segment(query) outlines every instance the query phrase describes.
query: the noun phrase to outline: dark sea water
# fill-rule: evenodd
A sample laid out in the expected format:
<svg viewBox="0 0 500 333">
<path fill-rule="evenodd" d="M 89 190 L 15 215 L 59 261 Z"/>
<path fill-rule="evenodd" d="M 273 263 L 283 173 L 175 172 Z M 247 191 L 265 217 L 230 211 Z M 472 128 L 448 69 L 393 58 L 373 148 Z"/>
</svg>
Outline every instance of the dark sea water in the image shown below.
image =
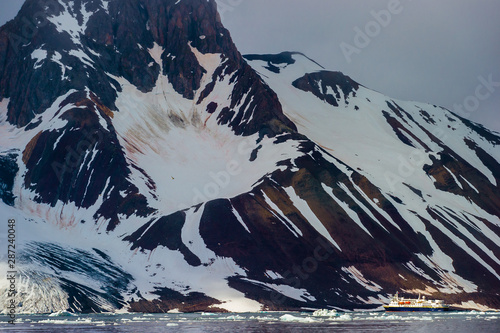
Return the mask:
<svg viewBox="0 0 500 333">
<path fill-rule="evenodd" d="M 339 313 L 329 316 L 314 316 L 310 313 L 257 313 L 235 314 L 163 314 L 159 315 L 143 314 L 78 315 L 74 316 L 62 314 L 58 316 L 38 315 L 18 315 L 16 325 L 8 324 L 6 316 L 0 316 L 0 331 L 13 332 L 65 332 L 69 333 L 96 332 L 136 333 L 177 332 L 215 332 L 220 333 L 243 332 L 247 333 L 254 332 L 412 332 L 442 332 L 467 333 L 500 332 L 500 312 L 481 312 L 471 311 L 465 312 L 431 313 L 405 313 L 359 312 Z"/>
</svg>

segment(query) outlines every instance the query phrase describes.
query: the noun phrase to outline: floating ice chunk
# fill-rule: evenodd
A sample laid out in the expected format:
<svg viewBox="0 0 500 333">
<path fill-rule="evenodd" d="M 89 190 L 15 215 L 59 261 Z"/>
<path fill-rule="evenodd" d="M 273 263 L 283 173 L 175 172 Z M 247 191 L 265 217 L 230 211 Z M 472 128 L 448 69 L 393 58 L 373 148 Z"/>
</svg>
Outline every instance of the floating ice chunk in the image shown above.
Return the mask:
<svg viewBox="0 0 500 333">
<path fill-rule="evenodd" d="M 336 320 L 341 321 L 351 321 L 353 320 L 352 316 L 346 313 L 343 314 L 338 317 L 334 319 Z"/>
<path fill-rule="evenodd" d="M 314 311 L 313 316 L 318 317 L 322 316 L 325 317 L 334 317 L 339 316 L 339 313 L 335 310 L 322 309 Z"/>
<path fill-rule="evenodd" d="M 298 317 L 288 314 L 286 314 L 280 317 L 280 321 L 287 322 L 291 322 L 310 323 L 315 323 L 320 322 L 319 320 L 309 317 Z"/>
<path fill-rule="evenodd" d="M 70 317 L 75 316 L 75 314 L 65 311 L 59 311 L 49 314 L 49 317 Z"/>
<path fill-rule="evenodd" d="M 229 316 L 220 318 L 221 320 L 236 321 L 241 321 L 246 319 L 245 317 L 238 315 L 233 315 Z"/>
</svg>

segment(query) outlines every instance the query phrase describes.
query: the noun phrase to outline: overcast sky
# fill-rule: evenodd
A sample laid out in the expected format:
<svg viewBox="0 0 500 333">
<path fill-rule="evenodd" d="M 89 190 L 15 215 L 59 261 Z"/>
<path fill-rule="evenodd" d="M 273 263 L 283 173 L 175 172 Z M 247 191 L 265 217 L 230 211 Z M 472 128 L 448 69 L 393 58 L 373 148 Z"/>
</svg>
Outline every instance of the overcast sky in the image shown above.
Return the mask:
<svg viewBox="0 0 500 333">
<path fill-rule="evenodd" d="M 366 86 L 394 98 L 426 102 L 443 106 L 451 110 L 463 110 L 461 115 L 500 132 L 500 14 L 500 1 L 496 0 L 363 0 L 217 0 L 224 24 L 230 31 L 237 46 L 242 53 L 275 53 L 283 51 L 301 51 L 328 69 L 341 71 Z M 0 24 L 15 16 L 23 0 L 2 0 Z"/>
</svg>

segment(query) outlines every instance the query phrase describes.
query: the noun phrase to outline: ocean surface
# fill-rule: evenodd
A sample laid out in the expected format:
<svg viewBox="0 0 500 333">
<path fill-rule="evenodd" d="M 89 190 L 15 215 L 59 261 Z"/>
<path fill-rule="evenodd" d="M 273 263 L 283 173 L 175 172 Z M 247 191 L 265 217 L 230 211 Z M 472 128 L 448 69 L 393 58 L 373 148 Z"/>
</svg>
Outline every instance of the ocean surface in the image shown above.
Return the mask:
<svg viewBox="0 0 500 333">
<path fill-rule="evenodd" d="M 16 325 L 8 324 L 6 316 L 0 316 L 0 331 L 17 332 L 65 332 L 69 333 L 96 332 L 128 332 L 132 333 L 179 332 L 215 332 L 219 333 L 242 332 L 397 332 L 440 332 L 469 333 L 500 332 L 500 312 L 483 312 L 471 311 L 453 312 L 443 313 L 400 313 L 366 312 L 330 313 L 320 316 L 315 316 L 311 313 L 273 312 L 267 313 L 223 314 L 210 314 L 206 313 L 190 314 L 111 314 L 71 315 L 67 313 L 62 313 L 55 315 L 17 315 Z"/>
</svg>

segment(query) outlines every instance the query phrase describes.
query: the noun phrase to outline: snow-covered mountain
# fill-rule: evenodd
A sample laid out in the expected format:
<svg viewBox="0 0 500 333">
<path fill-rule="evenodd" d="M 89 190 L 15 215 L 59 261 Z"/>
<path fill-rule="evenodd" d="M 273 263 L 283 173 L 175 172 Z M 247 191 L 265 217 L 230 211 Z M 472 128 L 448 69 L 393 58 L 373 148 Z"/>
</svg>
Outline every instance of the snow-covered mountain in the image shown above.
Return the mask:
<svg viewBox="0 0 500 333">
<path fill-rule="evenodd" d="M 3 219 L 0 242 L 7 242 L 7 218 L 16 219 L 18 312 L 88 311 L 245 311 L 318 308 L 359 309 L 379 308 L 398 289 L 440 297 L 457 306 L 500 308 L 500 135 L 437 106 L 395 100 L 364 87 L 341 73 L 328 71 L 301 53 L 287 52 L 275 55 L 240 55 L 221 23 L 213 0 L 27 0 L 18 16 L 0 29 L 0 209 Z M 7 302 L 8 280 L 0 276 L 0 303 Z M 7 271 L 5 254 L 0 264 Z"/>
</svg>

